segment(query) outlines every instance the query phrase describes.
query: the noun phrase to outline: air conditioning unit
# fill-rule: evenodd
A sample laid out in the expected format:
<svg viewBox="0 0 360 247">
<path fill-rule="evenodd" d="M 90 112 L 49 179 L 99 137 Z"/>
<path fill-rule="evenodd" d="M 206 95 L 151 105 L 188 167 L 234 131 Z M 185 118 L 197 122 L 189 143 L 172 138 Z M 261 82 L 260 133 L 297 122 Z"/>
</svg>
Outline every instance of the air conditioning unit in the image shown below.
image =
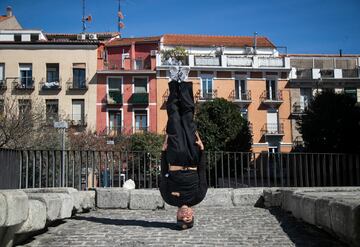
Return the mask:
<svg viewBox="0 0 360 247">
<path fill-rule="evenodd" d="M 254 54 L 254 48 L 252 47 L 245 47 L 245 53 L 248 54 Z"/>
<path fill-rule="evenodd" d="M 78 34 L 77 36 L 77 40 L 85 40 L 86 39 L 86 35 L 84 34 Z"/>
<path fill-rule="evenodd" d="M 151 50 L 150 53 L 151 56 L 157 56 L 155 55 L 159 52 L 156 50 Z"/>
<path fill-rule="evenodd" d="M 97 34 L 89 34 L 89 36 L 88 36 L 90 40 L 97 40 Z"/>
</svg>

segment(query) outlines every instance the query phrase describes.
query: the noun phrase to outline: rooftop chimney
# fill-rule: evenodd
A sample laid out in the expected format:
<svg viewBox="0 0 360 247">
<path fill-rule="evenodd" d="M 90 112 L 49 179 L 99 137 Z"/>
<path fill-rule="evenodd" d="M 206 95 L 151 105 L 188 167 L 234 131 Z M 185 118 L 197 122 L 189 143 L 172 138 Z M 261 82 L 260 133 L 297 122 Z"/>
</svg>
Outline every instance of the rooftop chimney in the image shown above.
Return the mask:
<svg viewBox="0 0 360 247">
<path fill-rule="evenodd" d="M 6 9 L 6 16 L 9 17 L 13 16 L 13 13 L 11 5 L 10 7 L 9 5 Z"/>
</svg>

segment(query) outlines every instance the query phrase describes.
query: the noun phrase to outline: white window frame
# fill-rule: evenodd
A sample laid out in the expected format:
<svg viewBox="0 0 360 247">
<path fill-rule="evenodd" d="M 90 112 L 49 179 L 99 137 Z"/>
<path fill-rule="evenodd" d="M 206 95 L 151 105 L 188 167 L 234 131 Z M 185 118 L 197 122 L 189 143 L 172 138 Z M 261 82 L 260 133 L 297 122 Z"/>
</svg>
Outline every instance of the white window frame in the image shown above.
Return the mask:
<svg viewBox="0 0 360 247">
<path fill-rule="evenodd" d="M 123 87 L 124 85 L 123 76 L 107 76 L 106 79 L 106 93 L 108 96 L 109 92 L 109 79 L 121 79 L 121 84 L 120 91 L 121 89 L 121 94 L 123 94 Z"/>
<path fill-rule="evenodd" d="M 248 84 L 247 86 L 248 81 L 246 75 L 240 76 L 241 75 L 237 75 L 235 78 L 234 83 L 235 90 L 234 94 L 236 98 L 236 82 L 237 80 L 240 81 L 238 89 L 239 91 L 239 98 L 237 99 L 241 100 L 245 100 L 247 99 L 242 99 L 241 87 L 241 83 L 242 79 L 244 81 L 244 85 L 245 89 L 244 90 L 246 94 L 247 90 Z"/>
<path fill-rule="evenodd" d="M 216 79 L 215 74 L 215 72 L 211 73 L 213 74 L 200 74 L 200 80 L 201 84 L 200 82 L 201 93 L 201 97 L 204 97 L 203 80 L 204 79 L 209 80 L 207 79 L 211 79 L 211 87 L 212 89 L 211 94 L 213 93 L 214 89 L 214 79 Z"/>
<path fill-rule="evenodd" d="M 149 94 L 149 86 L 150 82 L 149 80 L 149 76 L 133 76 L 132 79 L 132 93 L 135 93 L 135 80 L 136 78 L 140 78 L 142 79 L 146 78 L 147 82 L 147 92 L 145 92 Z"/>
<path fill-rule="evenodd" d="M 1 63 L 0 61 L 0 67 L 2 67 L 2 73 L 0 73 L 0 81 L 4 81 L 5 83 L 5 63 Z"/>
<path fill-rule="evenodd" d="M 269 89 L 272 89 L 271 90 L 271 91 L 269 90 L 269 96 L 269 100 L 277 100 L 277 96 L 276 93 L 278 90 L 278 77 L 276 76 L 267 76 L 265 82 L 266 92 L 267 90 L 267 89 L 266 85 L 268 81 L 272 81 L 276 82 L 274 83 L 275 85 L 275 99 L 272 98 L 272 94 L 273 88 L 271 86 L 271 82 L 270 82 L 269 86 L 270 85 Z"/>
<path fill-rule="evenodd" d="M 146 111 L 147 113 L 147 128 L 149 132 L 150 130 L 150 120 L 149 109 L 148 107 L 146 108 L 132 108 L 132 133 L 135 133 L 136 124 L 135 115 L 135 111 Z"/>
</svg>

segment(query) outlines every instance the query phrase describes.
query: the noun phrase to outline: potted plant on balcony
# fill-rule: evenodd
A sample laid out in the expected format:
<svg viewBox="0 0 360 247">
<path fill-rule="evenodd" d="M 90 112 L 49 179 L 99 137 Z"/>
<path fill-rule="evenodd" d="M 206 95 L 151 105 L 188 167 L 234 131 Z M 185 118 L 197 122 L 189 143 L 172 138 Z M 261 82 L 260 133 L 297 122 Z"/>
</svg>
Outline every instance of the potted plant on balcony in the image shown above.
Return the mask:
<svg viewBox="0 0 360 247">
<path fill-rule="evenodd" d="M 188 53 L 185 48 L 177 46 L 178 47 L 172 48 L 174 49 L 161 50 L 161 52 L 163 64 L 174 65 L 186 65 L 187 63 L 187 59 Z"/>
</svg>

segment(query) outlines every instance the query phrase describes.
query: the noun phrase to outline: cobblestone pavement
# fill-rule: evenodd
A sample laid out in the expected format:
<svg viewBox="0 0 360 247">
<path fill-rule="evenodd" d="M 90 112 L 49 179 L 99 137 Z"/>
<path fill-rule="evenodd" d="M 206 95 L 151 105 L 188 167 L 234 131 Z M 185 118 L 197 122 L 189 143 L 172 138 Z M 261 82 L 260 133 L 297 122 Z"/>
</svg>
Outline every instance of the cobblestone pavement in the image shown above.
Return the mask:
<svg viewBox="0 0 360 247">
<path fill-rule="evenodd" d="M 23 246 L 109 246 L 183 246 L 277 246 L 322 246 L 326 247 L 345 246 L 328 235 L 314 227 L 300 222 L 291 216 L 276 209 L 269 210 L 247 206 L 235 208 L 200 208 L 195 210 L 195 226 L 191 230 L 177 231 L 174 224 L 175 214 L 175 209 L 154 211 L 144 210 L 98 210 L 69 219 L 55 227 L 49 227 L 48 231 L 33 238 L 32 242 L 27 242 Z"/>
</svg>

